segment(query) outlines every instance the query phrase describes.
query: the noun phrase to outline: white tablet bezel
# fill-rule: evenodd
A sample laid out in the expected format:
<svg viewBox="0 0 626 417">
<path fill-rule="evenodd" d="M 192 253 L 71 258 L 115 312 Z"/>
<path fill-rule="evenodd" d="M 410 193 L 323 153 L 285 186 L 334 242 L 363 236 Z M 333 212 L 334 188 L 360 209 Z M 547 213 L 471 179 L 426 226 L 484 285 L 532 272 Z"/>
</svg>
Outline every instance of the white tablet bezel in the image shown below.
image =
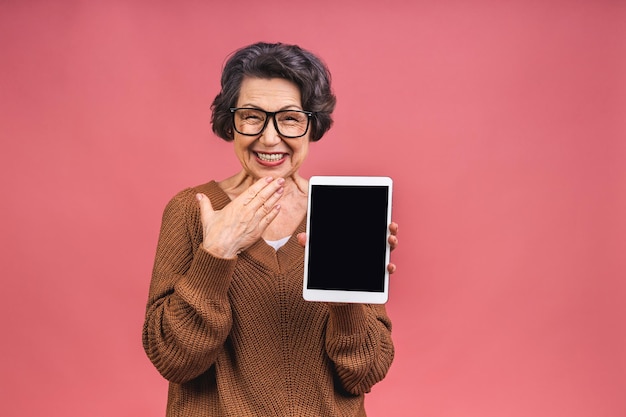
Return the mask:
<svg viewBox="0 0 626 417">
<path fill-rule="evenodd" d="M 388 242 L 389 232 L 388 227 L 385 239 L 385 254 L 384 277 L 384 288 L 382 292 L 359 291 L 353 290 L 340 290 L 312 289 L 308 288 L 309 240 L 310 221 L 312 188 L 317 185 L 358 186 L 388 186 L 387 218 L 387 225 L 391 224 L 392 188 L 393 180 L 389 177 L 379 176 L 314 176 L 309 179 L 309 194 L 306 224 L 307 236 L 305 250 L 304 265 L 303 298 L 308 301 L 347 303 L 383 304 L 388 301 L 389 287 L 389 273 L 386 266 L 389 264 L 390 254 L 390 246 Z M 345 242 L 346 245 L 351 242 Z"/>
</svg>

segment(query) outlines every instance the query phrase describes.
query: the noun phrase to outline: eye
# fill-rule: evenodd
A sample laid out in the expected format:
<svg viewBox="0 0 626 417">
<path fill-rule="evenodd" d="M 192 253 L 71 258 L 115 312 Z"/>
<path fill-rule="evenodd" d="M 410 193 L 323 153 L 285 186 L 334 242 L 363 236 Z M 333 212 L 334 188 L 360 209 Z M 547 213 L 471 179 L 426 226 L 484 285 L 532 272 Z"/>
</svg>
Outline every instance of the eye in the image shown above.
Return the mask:
<svg viewBox="0 0 626 417">
<path fill-rule="evenodd" d="M 262 122 L 266 116 L 262 113 L 254 110 L 249 110 L 245 109 L 243 110 L 238 110 L 238 114 L 241 120 L 244 121 L 253 123 L 254 122 Z"/>
<path fill-rule="evenodd" d="M 280 113 L 280 120 L 281 122 L 290 123 L 302 123 L 306 121 L 306 116 L 304 113 L 295 111 L 286 111 L 288 112 L 284 112 Z"/>
</svg>

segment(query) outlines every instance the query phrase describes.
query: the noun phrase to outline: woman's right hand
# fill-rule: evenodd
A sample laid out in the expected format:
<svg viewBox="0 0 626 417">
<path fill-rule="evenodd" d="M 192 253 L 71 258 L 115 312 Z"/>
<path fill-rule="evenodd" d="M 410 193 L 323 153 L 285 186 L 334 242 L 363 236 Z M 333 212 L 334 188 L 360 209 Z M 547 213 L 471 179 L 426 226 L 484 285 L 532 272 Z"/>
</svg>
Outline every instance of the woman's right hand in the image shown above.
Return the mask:
<svg viewBox="0 0 626 417">
<path fill-rule="evenodd" d="M 233 258 L 239 253 L 247 248 L 260 238 L 263 232 L 279 213 L 280 205 L 276 203 L 282 197 L 284 181 L 282 178 L 274 179 L 270 176 L 259 180 L 242 193 L 221 210 L 214 210 L 207 195 L 198 193 L 196 197 L 200 206 L 203 235 L 202 248 L 218 258 Z"/>
</svg>

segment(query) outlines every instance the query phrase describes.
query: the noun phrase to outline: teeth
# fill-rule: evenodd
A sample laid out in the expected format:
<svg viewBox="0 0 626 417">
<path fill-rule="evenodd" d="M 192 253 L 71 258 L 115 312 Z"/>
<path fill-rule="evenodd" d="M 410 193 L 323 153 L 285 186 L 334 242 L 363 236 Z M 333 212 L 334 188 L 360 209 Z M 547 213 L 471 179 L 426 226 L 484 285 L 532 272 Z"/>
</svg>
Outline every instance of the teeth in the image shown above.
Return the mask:
<svg viewBox="0 0 626 417">
<path fill-rule="evenodd" d="M 260 159 L 271 162 L 276 161 L 277 161 L 283 158 L 283 154 L 271 154 L 257 153 L 257 155 Z"/>
</svg>

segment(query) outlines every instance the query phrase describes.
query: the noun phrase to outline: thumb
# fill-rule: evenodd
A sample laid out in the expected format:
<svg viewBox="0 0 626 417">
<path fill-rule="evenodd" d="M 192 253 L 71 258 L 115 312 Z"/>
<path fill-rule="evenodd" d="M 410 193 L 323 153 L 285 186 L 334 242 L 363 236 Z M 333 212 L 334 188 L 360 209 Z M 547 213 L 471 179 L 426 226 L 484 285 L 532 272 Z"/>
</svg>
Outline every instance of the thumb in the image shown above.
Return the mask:
<svg viewBox="0 0 626 417">
<path fill-rule="evenodd" d="M 196 194 L 196 199 L 198 200 L 200 208 L 201 216 L 202 223 L 204 224 L 207 219 L 214 213 L 214 210 L 211 203 L 209 198 L 203 193 Z"/>
<path fill-rule="evenodd" d="M 306 243 L 306 239 L 307 239 L 306 233 L 302 232 L 297 235 L 297 239 L 299 243 L 302 247 L 305 247 Z"/>
</svg>

